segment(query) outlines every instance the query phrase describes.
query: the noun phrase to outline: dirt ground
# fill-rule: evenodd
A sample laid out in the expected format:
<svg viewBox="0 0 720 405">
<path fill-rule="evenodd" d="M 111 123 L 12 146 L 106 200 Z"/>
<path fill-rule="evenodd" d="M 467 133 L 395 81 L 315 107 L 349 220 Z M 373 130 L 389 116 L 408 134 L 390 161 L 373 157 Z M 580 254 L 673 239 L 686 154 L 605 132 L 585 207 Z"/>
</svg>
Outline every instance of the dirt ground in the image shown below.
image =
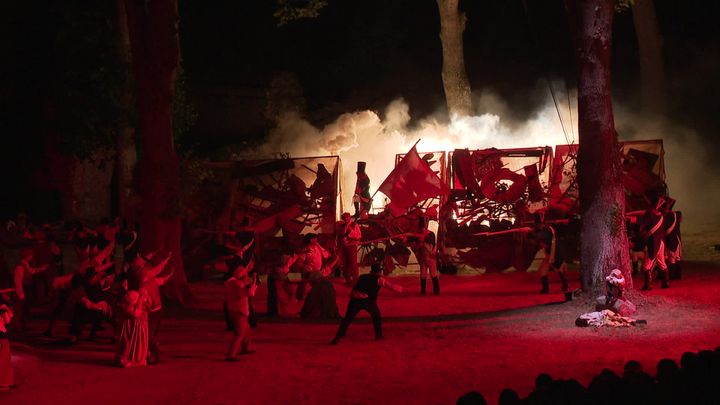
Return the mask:
<svg viewBox="0 0 720 405">
<path fill-rule="evenodd" d="M 113 368 L 109 327 L 102 331 L 98 342 L 81 341 L 76 347 L 62 347 L 39 336 L 46 323 L 40 318 L 31 323 L 31 332 L 12 343 L 17 388 L 0 394 L 0 403 L 17 404 L 188 404 L 321 404 L 453 404 L 460 395 L 472 389 L 482 392 L 490 403 L 496 403 L 501 390 L 510 386 L 522 396 L 529 394 L 537 373 L 548 372 L 555 378 L 575 378 L 585 385 L 604 367 L 621 373 L 623 364 L 630 359 L 640 360 L 652 375 L 660 358 L 679 359 L 683 352 L 714 348 L 720 344 L 720 263 L 685 262 L 685 277 L 664 291 L 657 286 L 648 293 L 632 293 L 639 307 L 638 319 L 646 319 L 648 325 L 622 329 L 575 327 L 574 318 L 590 309 L 580 298 L 564 304 L 556 274 L 551 274 L 551 295 L 540 295 L 537 273 L 518 273 L 463 276 L 441 276 L 442 295 L 419 296 L 417 276 L 405 275 L 390 278 L 406 288 L 406 292 L 381 291 L 380 305 L 384 318 L 385 341 L 374 341 L 370 321 L 364 314 L 351 326 L 347 338 L 337 346 L 328 345 L 337 328 L 337 322 L 307 322 L 296 319 L 268 319 L 261 316 L 258 328 L 253 331 L 255 353 L 229 364 L 222 359 L 231 334 L 225 332 L 221 314 L 222 288 L 218 281 L 192 285 L 200 304 L 192 310 L 169 309 L 162 326 L 163 359 L 159 365 L 133 369 Z M 349 290 L 338 281 L 336 287 L 340 309 L 344 313 Z M 266 292 L 263 284 L 254 302 L 257 312 L 264 313 Z M 571 287 L 578 287 L 578 273 L 571 272 Z M 57 331 L 66 330 L 66 324 L 58 324 Z"/>
</svg>

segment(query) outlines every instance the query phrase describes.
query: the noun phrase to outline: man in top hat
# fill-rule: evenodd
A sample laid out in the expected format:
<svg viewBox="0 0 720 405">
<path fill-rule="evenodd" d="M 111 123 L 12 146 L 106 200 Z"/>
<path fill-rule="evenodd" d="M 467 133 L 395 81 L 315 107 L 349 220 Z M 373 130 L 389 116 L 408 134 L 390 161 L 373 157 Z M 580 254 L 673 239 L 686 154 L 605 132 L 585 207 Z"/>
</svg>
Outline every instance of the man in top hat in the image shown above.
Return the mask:
<svg viewBox="0 0 720 405">
<path fill-rule="evenodd" d="M 357 164 L 357 173 L 356 171 L 357 178 L 355 190 L 353 197 L 355 212 L 354 216 L 358 218 L 363 215 L 367 215 L 371 207 L 370 180 L 365 172 L 366 162 L 359 161 Z"/>
</svg>

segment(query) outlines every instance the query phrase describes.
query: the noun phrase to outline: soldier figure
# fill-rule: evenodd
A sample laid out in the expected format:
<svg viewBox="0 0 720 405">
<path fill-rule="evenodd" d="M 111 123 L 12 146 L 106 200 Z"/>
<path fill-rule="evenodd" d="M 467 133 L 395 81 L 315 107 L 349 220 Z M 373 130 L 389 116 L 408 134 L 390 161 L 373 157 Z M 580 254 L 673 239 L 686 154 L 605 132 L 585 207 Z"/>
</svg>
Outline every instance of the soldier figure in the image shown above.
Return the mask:
<svg viewBox="0 0 720 405">
<path fill-rule="evenodd" d="M 662 288 L 668 288 L 668 269 L 665 260 L 665 233 L 664 220 L 662 211 L 666 203 L 666 198 L 660 195 L 654 207 L 647 209 L 644 213 L 638 220 L 638 224 L 640 232 L 640 237 L 645 239 L 647 248 L 647 254 L 643 265 L 644 277 L 644 283 L 642 289 L 645 291 L 650 289 L 652 274 L 655 264 L 660 267 L 660 275 L 662 283 Z"/>
<path fill-rule="evenodd" d="M 359 218 L 363 215 L 368 215 L 372 202 L 370 192 L 370 180 L 365 172 L 366 162 L 359 161 L 357 164 L 357 173 L 356 171 L 357 178 L 356 185 L 353 197 L 355 212 L 354 217 Z"/>
<path fill-rule="evenodd" d="M 680 227 L 682 219 L 682 213 L 679 211 L 672 211 L 671 204 L 668 204 L 668 208 L 663 217 L 664 221 L 663 225 L 665 229 L 665 236 L 664 240 L 670 279 L 675 280 L 681 279 L 681 269 L 680 264 L 682 248 L 681 240 Z"/>
<path fill-rule="evenodd" d="M 566 265 L 563 258 L 556 256 L 557 252 L 556 245 L 556 237 L 554 228 L 544 222 L 541 214 L 536 213 L 534 229 L 530 233 L 529 238 L 539 245 L 543 250 L 545 255 L 541 264 L 538 270 L 540 274 L 542 287 L 540 293 L 545 294 L 549 293 L 549 284 L 548 273 L 551 268 L 557 271 L 559 277 L 561 282 L 561 291 L 568 291 L 568 284 L 565 275 Z"/>
</svg>

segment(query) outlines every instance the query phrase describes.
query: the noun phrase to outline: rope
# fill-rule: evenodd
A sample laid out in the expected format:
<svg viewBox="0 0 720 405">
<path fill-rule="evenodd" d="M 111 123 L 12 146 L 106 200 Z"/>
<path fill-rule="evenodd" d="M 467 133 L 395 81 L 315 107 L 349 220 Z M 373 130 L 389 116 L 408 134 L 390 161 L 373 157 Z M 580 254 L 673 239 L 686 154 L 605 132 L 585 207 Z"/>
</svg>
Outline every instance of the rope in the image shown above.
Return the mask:
<svg viewBox="0 0 720 405">
<path fill-rule="evenodd" d="M 565 82 L 565 85 L 567 97 L 567 103 L 569 112 L 570 120 L 570 127 L 573 143 L 576 138 L 575 136 L 574 129 L 572 110 L 572 106 L 570 96 L 570 92 L 568 88 L 567 87 L 567 82 Z"/>
<path fill-rule="evenodd" d="M 556 98 L 555 93 L 550 80 L 549 77 L 545 76 L 546 81 L 552 97 L 554 105 L 556 109 L 561 126 L 566 140 L 569 145 L 569 140 L 568 135 L 562 115 Z"/>
<path fill-rule="evenodd" d="M 570 131 L 572 131 L 572 142 L 568 135 L 568 131 L 565 125 L 555 93 L 548 75 L 543 75 L 546 81 L 561 125 L 567 144 L 573 144 L 575 138 L 572 120 L 572 108 L 570 102 L 570 96 L 569 91 L 567 88 L 567 83 L 565 83 L 566 92 L 568 100 L 568 106 L 570 118 Z M 527 0 L 522 0 L 523 9 L 525 13 L 526 21 L 529 28 L 532 32 L 532 41 L 535 45 L 535 49 L 539 49 L 538 40 L 539 36 L 531 23 L 528 11 Z"/>
</svg>

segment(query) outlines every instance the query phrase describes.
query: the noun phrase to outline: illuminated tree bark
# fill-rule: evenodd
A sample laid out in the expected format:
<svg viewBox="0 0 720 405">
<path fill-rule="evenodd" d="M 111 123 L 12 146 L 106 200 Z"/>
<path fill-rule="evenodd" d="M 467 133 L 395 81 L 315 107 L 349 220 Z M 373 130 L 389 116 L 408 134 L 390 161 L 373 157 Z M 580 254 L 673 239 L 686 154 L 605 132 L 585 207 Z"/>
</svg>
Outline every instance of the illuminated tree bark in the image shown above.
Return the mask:
<svg viewBox="0 0 720 405">
<path fill-rule="evenodd" d="M 171 267 L 174 273 L 165 290 L 167 296 L 184 303 L 191 298 L 183 265 L 180 244 L 181 231 L 179 161 L 174 149 L 172 126 L 172 104 L 175 80 L 179 62 L 178 17 L 177 0 L 126 0 L 126 9 L 135 84 L 136 103 L 141 139 L 141 159 L 139 165 L 139 189 L 142 202 L 140 217 L 140 249 L 145 253 L 160 250 L 172 253 Z"/>
<path fill-rule="evenodd" d="M 578 82 L 579 143 L 578 162 L 578 174 L 582 224 L 581 233 L 581 260 L 584 290 L 597 293 L 604 289 L 604 279 L 614 267 L 621 269 L 631 288 L 632 282 L 624 216 L 625 206 L 620 150 L 615 129 L 611 95 L 611 62 L 612 25 L 615 0 L 568 0 L 571 26 L 574 32 L 579 73 Z"/>
<path fill-rule="evenodd" d="M 643 113 L 651 115 L 661 115 L 666 112 L 667 101 L 664 65 L 662 45 L 663 41 L 659 28 L 653 0 L 634 0 L 632 7 L 632 15 L 635 28 L 639 51 L 641 90 L 641 105 Z"/>
<path fill-rule="evenodd" d="M 440 32 L 443 54 L 442 78 L 448 111 L 451 117 L 456 116 L 467 116 L 472 114 L 471 87 L 465 70 L 463 40 L 463 33 L 465 29 L 466 17 L 459 9 L 459 0 L 437 0 L 441 27 Z"/>
</svg>

